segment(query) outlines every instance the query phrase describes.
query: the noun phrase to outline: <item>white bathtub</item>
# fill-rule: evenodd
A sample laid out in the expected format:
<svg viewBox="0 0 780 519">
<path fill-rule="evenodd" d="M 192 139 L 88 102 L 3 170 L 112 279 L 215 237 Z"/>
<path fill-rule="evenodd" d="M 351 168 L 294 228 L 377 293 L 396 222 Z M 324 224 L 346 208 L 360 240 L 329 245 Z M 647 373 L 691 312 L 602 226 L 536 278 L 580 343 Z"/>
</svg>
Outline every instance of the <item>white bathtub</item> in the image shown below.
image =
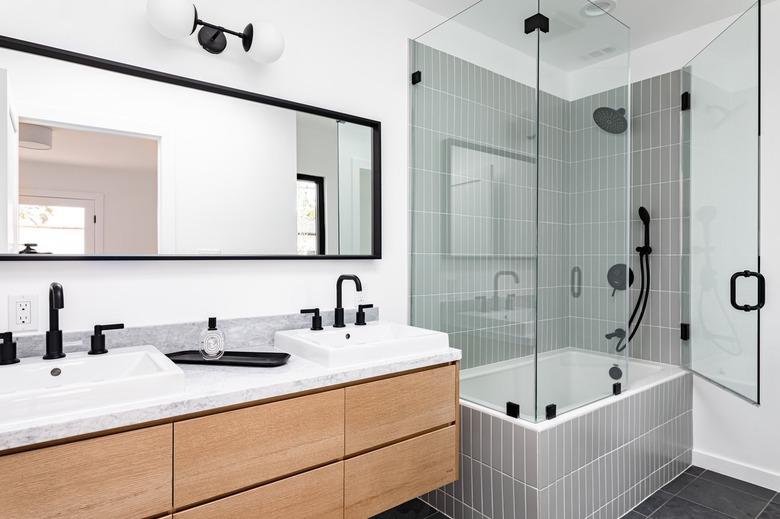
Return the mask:
<svg viewBox="0 0 780 519">
<path fill-rule="evenodd" d="M 533 356 L 521 358 L 463 370 L 461 374 L 461 398 L 464 404 L 482 406 L 506 418 L 506 405 L 509 400 L 520 405 L 520 419 L 534 423 L 535 400 L 538 391 L 538 413 L 543 420 L 547 404 L 556 404 L 559 418 L 571 411 L 576 414 L 589 412 L 605 398 L 613 395 L 613 383 L 620 382 L 624 393 L 630 394 L 684 373 L 680 368 L 652 362 L 630 359 L 626 365 L 622 357 L 590 351 L 568 348 L 538 355 L 538 377 L 534 377 L 535 361 Z M 610 375 L 610 369 L 616 365 L 622 370 L 622 378 L 615 380 Z M 551 420 L 543 422 L 547 426 L 553 425 Z M 539 383 L 535 388 L 536 379 Z M 588 407 L 579 411 L 584 406 Z"/>
</svg>

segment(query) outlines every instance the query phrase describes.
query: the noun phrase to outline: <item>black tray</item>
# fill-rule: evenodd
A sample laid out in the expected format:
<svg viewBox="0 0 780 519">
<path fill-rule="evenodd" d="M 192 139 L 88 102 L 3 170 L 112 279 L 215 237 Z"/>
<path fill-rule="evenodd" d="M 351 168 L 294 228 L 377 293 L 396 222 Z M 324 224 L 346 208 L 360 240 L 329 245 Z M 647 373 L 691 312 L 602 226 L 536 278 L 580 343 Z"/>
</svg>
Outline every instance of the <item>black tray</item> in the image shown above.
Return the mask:
<svg viewBox="0 0 780 519">
<path fill-rule="evenodd" d="M 189 350 L 166 354 L 174 363 L 181 364 L 216 365 L 229 366 L 256 367 L 277 367 L 286 364 L 291 355 L 287 353 L 277 352 L 245 352 L 229 351 L 224 353 L 222 357 L 218 359 L 208 360 L 204 359 L 199 350 Z"/>
</svg>

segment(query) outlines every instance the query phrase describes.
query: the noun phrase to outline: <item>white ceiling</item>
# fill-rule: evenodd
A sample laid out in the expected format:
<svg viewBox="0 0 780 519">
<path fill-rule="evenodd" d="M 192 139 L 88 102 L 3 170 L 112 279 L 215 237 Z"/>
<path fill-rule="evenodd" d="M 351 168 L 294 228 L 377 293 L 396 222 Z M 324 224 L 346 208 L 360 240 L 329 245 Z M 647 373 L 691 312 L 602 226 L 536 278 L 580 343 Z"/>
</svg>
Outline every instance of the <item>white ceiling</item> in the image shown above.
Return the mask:
<svg viewBox="0 0 780 519">
<path fill-rule="evenodd" d="M 606 16 L 590 18 L 580 14 L 586 0 L 541 0 L 541 12 L 551 18 L 551 29 L 544 48 L 540 49 L 543 59 L 564 70 L 577 69 L 609 56 L 602 53 L 605 49 L 607 54 L 624 51 L 629 44 L 629 39 L 621 26 Z M 743 12 L 751 6 L 755 0 L 615 0 L 617 5 L 610 14 L 630 28 L 630 48 L 634 49 Z M 527 46 L 527 39 L 521 39 L 523 18 L 536 11 L 536 0 L 483 0 L 479 3 L 472 0 L 409 0 L 445 17 L 450 17 L 472 6 L 457 18 L 459 23 L 524 52 Z"/>
<path fill-rule="evenodd" d="M 157 144 L 153 139 L 93 131 L 88 131 L 54 127 L 52 134 L 52 148 L 48 150 L 34 150 L 20 147 L 20 161 L 44 162 L 57 164 L 83 166 L 111 170 L 142 171 L 157 170 Z"/>
</svg>

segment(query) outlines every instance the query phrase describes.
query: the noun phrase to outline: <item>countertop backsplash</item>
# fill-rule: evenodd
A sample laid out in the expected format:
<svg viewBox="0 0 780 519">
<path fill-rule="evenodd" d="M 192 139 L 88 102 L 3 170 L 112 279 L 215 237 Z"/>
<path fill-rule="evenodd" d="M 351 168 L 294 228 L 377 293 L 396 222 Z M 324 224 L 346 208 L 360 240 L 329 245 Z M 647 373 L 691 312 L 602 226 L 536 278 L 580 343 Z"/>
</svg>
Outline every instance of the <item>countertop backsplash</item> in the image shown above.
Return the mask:
<svg viewBox="0 0 780 519">
<path fill-rule="evenodd" d="M 248 351 L 273 349 L 274 335 L 276 331 L 309 327 L 311 323 L 311 315 L 289 314 L 281 315 L 233 319 L 218 319 L 217 326 L 226 336 L 226 351 L 242 350 Z M 207 325 L 207 317 L 201 321 L 163 325 L 132 327 L 106 332 L 107 349 L 130 346 L 153 345 L 165 354 L 183 350 L 199 349 L 199 335 Z M 15 337 L 17 344 L 17 354 L 18 358 L 41 356 L 45 350 L 45 337 L 44 333 Z M 64 352 L 69 353 L 80 351 L 88 351 L 93 330 L 64 332 Z M 334 311 L 322 311 L 323 326 L 332 326 L 334 319 Z M 378 320 L 379 308 L 365 309 L 367 322 Z M 355 309 L 345 309 L 345 319 L 346 323 L 354 323 Z"/>
</svg>

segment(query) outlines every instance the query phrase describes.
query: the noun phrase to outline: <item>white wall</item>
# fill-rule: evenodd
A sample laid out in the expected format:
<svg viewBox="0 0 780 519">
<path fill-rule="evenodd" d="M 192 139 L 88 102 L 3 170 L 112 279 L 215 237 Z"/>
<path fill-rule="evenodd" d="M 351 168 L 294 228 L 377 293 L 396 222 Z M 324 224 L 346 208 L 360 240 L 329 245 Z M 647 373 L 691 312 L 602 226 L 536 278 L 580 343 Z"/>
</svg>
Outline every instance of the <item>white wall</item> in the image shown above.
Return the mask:
<svg viewBox="0 0 780 519">
<path fill-rule="evenodd" d="M 85 329 L 96 323 L 120 321 L 132 326 L 204 319 L 211 314 L 227 318 L 295 312 L 302 307 L 333 308 L 336 276 L 344 272 L 356 273 L 363 279 L 367 300 L 381 307 L 383 318 L 406 322 L 408 301 L 407 210 L 408 39 L 436 23 L 442 18 L 403 0 L 238 0 L 231 2 L 197 0 L 200 17 L 228 27 L 242 27 L 252 19 L 269 19 L 277 23 L 287 39 L 287 50 L 280 61 L 264 68 L 245 58 L 238 42 L 230 38 L 228 51 L 215 57 L 199 48 L 194 38 L 180 42 L 165 40 L 144 21 L 145 0 L 107 2 L 103 0 L 30 0 L 0 3 L 0 33 L 156 69 L 257 91 L 262 93 L 381 120 L 383 132 L 383 259 L 378 261 L 298 261 L 80 262 L 0 263 L 0 329 L 6 329 L 7 294 L 40 293 L 42 317 L 49 282 L 63 282 L 67 305 L 60 318 L 64 330 Z M 353 304 L 351 295 L 345 293 L 345 304 Z"/>
<path fill-rule="evenodd" d="M 103 254 L 155 254 L 157 250 L 157 181 L 156 168 L 149 170 L 110 169 L 68 164 L 61 164 L 49 162 L 21 160 L 19 173 L 20 191 L 23 196 L 31 190 L 52 190 L 62 192 L 78 192 L 99 193 L 103 195 Z"/>
</svg>

